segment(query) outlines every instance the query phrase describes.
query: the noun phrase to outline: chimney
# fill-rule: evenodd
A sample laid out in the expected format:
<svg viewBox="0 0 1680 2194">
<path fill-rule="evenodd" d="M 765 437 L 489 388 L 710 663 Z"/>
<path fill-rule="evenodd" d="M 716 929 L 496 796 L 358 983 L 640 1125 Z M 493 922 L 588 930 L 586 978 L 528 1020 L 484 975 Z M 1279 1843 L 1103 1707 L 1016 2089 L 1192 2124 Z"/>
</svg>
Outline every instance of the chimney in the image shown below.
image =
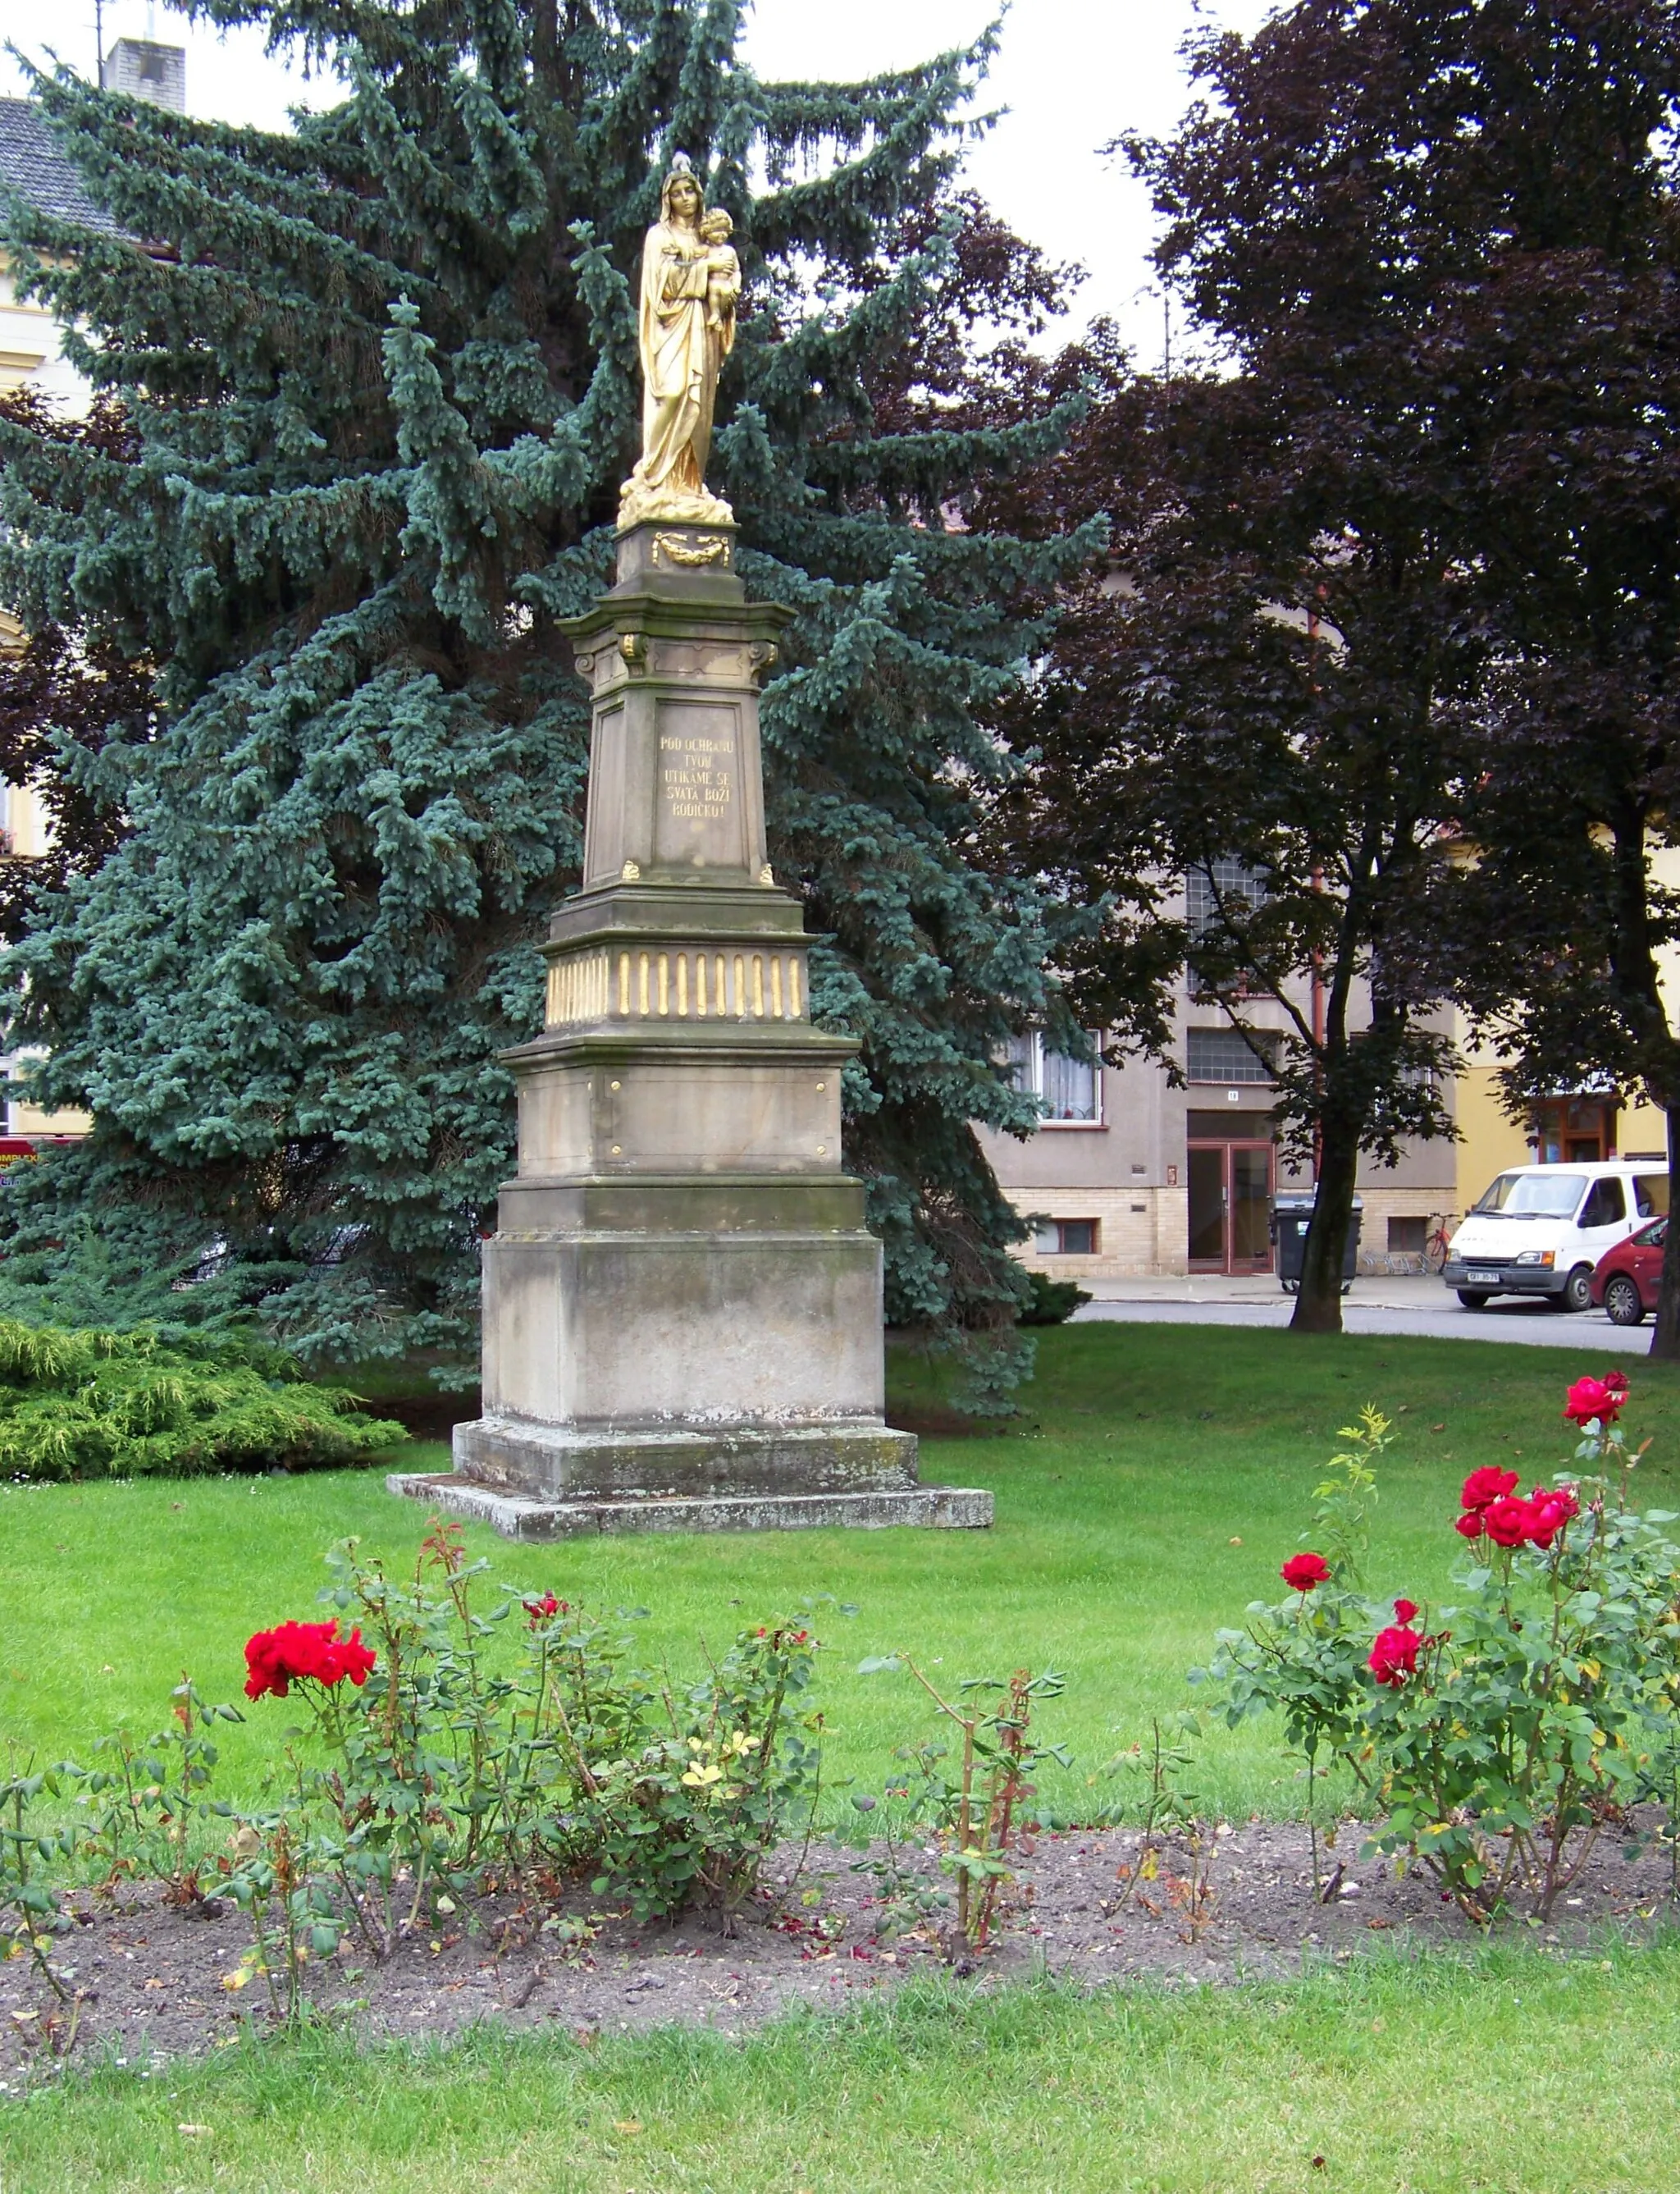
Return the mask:
<svg viewBox="0 0 1680 2194">
<path fill-rule="evenodd" d="M 116 41 L 106 60 L 102 80 L 106 88 L 181 113 L 186 112 L 185 81 L 186 49 L 126 37 Z"/>
</svg>

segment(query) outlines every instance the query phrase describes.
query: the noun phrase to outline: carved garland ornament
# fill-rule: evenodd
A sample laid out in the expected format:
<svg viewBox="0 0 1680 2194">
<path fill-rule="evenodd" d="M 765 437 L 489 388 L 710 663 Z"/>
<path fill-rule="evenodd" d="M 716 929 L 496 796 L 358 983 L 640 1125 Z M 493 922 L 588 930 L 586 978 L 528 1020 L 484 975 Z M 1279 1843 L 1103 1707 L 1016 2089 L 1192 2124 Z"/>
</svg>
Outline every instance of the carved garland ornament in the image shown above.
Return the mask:
<svg viewBox="0 0 1680 2194">
<path fill-rule="evenodd" d="M 657 566 L 662 560 L 677 566 L 691 567 L 728 562 L 730 548 L 727 537 L 721 535 L 705 535 L 691 542 L 680 534 L 660 531 L 654 536 L 651 560 Z"/>
</svg>

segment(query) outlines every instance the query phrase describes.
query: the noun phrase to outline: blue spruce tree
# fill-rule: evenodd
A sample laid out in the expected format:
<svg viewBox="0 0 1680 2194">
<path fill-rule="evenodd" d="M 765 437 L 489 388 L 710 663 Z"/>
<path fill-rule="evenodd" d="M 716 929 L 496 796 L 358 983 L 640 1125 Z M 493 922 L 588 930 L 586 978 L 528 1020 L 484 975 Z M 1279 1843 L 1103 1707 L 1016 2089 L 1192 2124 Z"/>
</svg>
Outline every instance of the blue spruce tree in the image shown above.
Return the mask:
<svg viewBox="0 0 1680 2194">
<path fill-rule="evenodd" d="M 284 136 L 190 119 L 54 74 L 35 93 L 118 235 L 92 234 L 17 206 L 10 227 L 26 285 L 72 326 L 76 362 L 128 415 L 124 455 L 0 421 L 0 594 L 32 627 L 67 629 L 154 675 L 154 715 L 92 752 L 60 739 L 64 772 L 123 818 L 126 835 L 91 876 L 68 876 L 13 956 L 12 1038 L 46 1047 L 40 1099 L 93 1111 L 94 1134 L 7 1198 L 12 1272 L 54 1301 L 95 1273 L 132 1288 L 215 1243 L 241 1294 L 298 1348 L 323 1359 L 425 1347 L 471 1360 L 479 1241 L 511 1161 L 511 1084 L 495 1057 L 541 1022 L 539 934 L 577 863 L 587 709 L 559 623 L 607 584 L 616 493 L 639 446 L 633 276 L 664 166 L 682 148 L 733 216 L 748 293 L 720 402 L 714 478 L 737 511 L 748 589 L 798 612 L 764 709 L 772 859 L 829 941 L 812 971 L 815 1011 L 863 1044 L 847 1088 L 847 1152 L 887 1249 L 890 1314 L 970 1337 L 1007 1379 L 1018 1234 L 970 1123 L 1024 1129 L 1032 1112 L 992 1064 L 1009 1031 L 1059 1013 L 1045 968 L 1059 917 L 987 859 L 986 808 L 1013 768 L 986 715 L 1041 642 L 1046 604 L 1092 540 L 1030 543 L 964 523 L 984 483 L 1045 453 L 1068 422 L 1000 400 L 1011 346 L 979 355 L 983 324 L 1020 334 L 1053 300 L 1054 274 L 960 194 L 960 147 L 987 45 L 857 84 L 760 83 L 738 56 L 743 0 L 200 0 L 201 18 L 258 24 L 342 77 L 349 95 Z"/>
</svg>

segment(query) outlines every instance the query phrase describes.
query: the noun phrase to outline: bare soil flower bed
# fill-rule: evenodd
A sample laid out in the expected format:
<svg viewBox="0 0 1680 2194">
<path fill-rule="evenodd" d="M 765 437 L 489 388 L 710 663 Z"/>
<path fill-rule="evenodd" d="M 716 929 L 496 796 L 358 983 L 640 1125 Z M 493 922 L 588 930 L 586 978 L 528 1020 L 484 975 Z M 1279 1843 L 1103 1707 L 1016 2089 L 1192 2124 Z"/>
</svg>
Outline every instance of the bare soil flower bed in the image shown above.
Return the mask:
<svg viewBox="0 0 1680 2194">
<path fill-rule="evenodd" d="M 353 2022 L 368 2038 L 445 2036 L 479 2019 L 526 2030 L 558 2027 L 579 2038 L 664 2023 L 709 2026 L 732 2035 L 795 2005 L 837 2007 L 863 1992 L 897 1987 L 909 1974 L 952 1969 L 932 1930 L 878 1940 L 874 1883 L 847 1847 L 784 1847 L 731 1938 L 705 1912 L 640 1927 L 580 1893 L 564 1901 L 564 1916 L 598 1925 L 590 1939 L 559 1948 L 509 1905 L 490 1898 L 413 1933 L 381 1965 L 357 1956 L 353 1944 L 311 1967 L 307 1993 L 316 2013 Z M 958 1974 L 1004 1981 L 1043 1970 L 1087 1986 L 1142 1977 L 1182 1984 L 1291 1976 L 1309 1961 L 1477 1941 L 1485 1936 L 1419 1871 L 1398 1876 L 1391 1863 L 1358 1859 L 1363 1831 L 1348 1824 L 1324 1858 L 1324 1897 L 1316 1894 L 1305 1828 L 1254 1821 L 1215 1830 L 1198 1875 L 1187 1846 L 1167 1842 L 1153 1880 L 1135 1880 L 1140 1839 L 1134 1830 L 1065 1831 L 1031 1838 L 1022 1849 L 1006 1928 L 994 1951 L 957 1955 Z M 233 1903 L 215 1898 L 194 1910 L 173 1910 L 150 1885 L 113 1899 L 83 1892 L 74 1899 L 78 1923 L 56 1959 L 81 1993 L 74 2047 L 64 2051 L 69 2021 L 21 1956 L 0 1967 L 0 2077 L 14 2088 L 56 2065 L 108 2055 L 140 2069 L 274 2029 L 260 1979 L 230 1992 L 250 1933 Z M 1589 1953 L 1608 1926 L 1638 1937 L 1672 1916 L 1668 1857 L 1651 1850 L 1630 1861 L 1622 1838 L 1607 1836 L 1547 1927 L 1497 1921 L 1493 1930 L 1564 1956 Z M 922 1852 L 927 1880 L 938 1881 L 937 1857 Z"/>
</svg>

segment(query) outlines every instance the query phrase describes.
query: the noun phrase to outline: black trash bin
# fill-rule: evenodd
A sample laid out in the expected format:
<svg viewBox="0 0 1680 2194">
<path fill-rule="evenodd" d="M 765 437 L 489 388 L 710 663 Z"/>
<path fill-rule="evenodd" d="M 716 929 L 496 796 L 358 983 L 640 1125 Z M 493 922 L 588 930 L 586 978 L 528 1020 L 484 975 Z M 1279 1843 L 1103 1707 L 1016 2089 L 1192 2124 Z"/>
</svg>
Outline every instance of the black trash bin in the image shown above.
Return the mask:
<svg viewBox="0 0 1680 2194">
<path fill-rule="evenodd" d="M 1277 1276 L 1284 1292 L 1299 1295 L 1304 1261 L 1304 1245 L 1316 1202 L 1315 1192 L 1278 1193 L 1271 1207 L 1270 1233 L 1275 1246 Z M 1355 1277 L 1362 1220 L 1362 1199 L 1355 1196 L 1345 1250 L 1342 1292 L 1346 1295 Z"/>
</svg>

